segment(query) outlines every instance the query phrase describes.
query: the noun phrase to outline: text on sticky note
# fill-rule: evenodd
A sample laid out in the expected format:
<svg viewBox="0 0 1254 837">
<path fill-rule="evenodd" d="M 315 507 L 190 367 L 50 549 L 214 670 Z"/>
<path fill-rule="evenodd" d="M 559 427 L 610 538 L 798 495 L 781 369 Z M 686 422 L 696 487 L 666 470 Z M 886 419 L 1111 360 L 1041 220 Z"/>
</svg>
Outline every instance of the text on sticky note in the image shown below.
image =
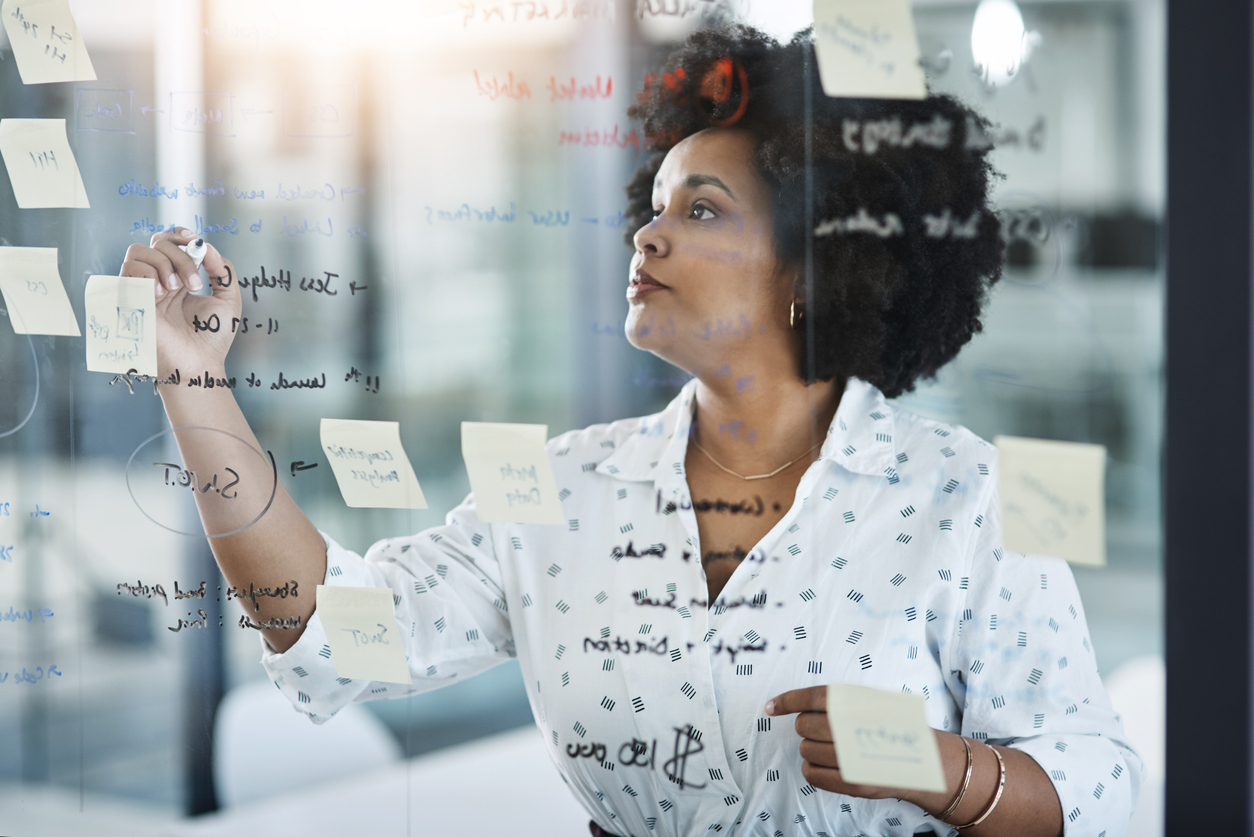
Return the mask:
<svg viewBox="0 0 1254 837">
<path fill-rule="evenodd" d="M 0 247 L 0 291 L 3 295 L 9 318 L 16 334 L 30 334 L 80 336 L 79 327 L 58 270 L 56 248 L 18 247 Z"/>
<path fill-rule="evenodd" d="M 320 439 L 346 504 L 355 508 L 402 508 L 427 509 L 426 501 L 411 464 L 402 446 L 398 422 L 327 419 L 323 418 L 320 423 Z"/>
<path fill-rule="evenodd" d="M 0 9 L 0 15 L 24 84 L 95 80 L 96 74 L 69 7 L 68 0 L 5 0 Z"/>
<path fill-rule="evenodd" d="M 564 522 L 556 485 L 546 451 L 547 425 L 462 422 L 462 451 L 480 519 L 486 522 L 542 523 L 559 524 Z"/>
<path fill-rule="evenodd" d="M 153 279 L 98 275 L 89 277 L 85 290 L 86 358 L 88 370 L 115 373 L 133 372 L 142 375 L 157 376 L 155 288 Z"/>
<path fill-rule="evenodd" d="M 390 588 L 363 588 L 318 585 L 316 589 L 316 613 L 324 627 L 336 672 L 341 677 L 384 682 L 410 684 L 412 679 L 404 652 L 402 639 L 393 611 L 393 595 Z"/>
<path fill-rule="evenodd" d="M 827 710 L 842 777 L 854 783 L 937 792 L 946 790 L 935 732 L 926 724 L 923 696 L 885 691 L 861 686 L 833 683 L 827 688 Z"/>
<path fill-rule="evenodd" d="M 926 88 L 909 0 L 814 0 L 815 48 L 821 84 L 827 96 L 911 99 L 925 99 Z"/>
<path fill-rule="evenodd" d="M 19 208 L 89 208 L 89 203 L 73 153 L 68 143 L 64 119 L 7 119 L 0 119 L 0 149 Z"/>
<path fill-rule="evenodd" d="M 1105 564 L 1104 487 L 1105 447 L 1100 445 L 1000 436 L 994 440 L 999 452 L 999 488 L 1004 541 L 1008 549 L 1020 552 L 1053 555 L 1077 564 L 1100 566 Z"/>
</svg>

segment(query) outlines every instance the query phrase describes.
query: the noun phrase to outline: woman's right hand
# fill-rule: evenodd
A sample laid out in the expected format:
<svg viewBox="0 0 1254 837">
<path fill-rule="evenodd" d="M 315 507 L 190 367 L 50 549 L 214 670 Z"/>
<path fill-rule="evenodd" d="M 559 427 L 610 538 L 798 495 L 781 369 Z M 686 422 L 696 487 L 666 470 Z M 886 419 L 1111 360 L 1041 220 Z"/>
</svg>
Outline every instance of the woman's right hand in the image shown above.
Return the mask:
<svg viewBox="0 0 1254 837">
<path fill-rule="evenodd" d="M 133 243 L 128 249 L 119 275 L 154 279 L 156 301 L 158 370 L 160 378 L 168 378 L 177 368 L 184 377 L 208 371 L 211 375 L 221 371 L 235 333 L 234 324 L 241 314 L 242 304 L 235 267 L 210 244 L 203 263 L 211 288 L 211 296 L 190 293 L 204 287 L 193 260 L 178 247 L 196 241 L 197 235 L 182 227 L 153 235 L 148 246 Z"/>
</svg>

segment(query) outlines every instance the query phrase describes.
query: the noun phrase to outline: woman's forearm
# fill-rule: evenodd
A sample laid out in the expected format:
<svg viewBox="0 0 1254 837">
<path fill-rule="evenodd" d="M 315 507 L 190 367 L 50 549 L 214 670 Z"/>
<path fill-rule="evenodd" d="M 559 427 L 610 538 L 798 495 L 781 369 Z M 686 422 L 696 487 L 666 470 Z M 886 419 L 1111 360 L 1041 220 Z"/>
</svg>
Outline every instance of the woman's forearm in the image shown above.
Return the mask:
<svg viewBox="0 0 1254 837">
<path fill-rule="evenodd" d="M 1061 837 L 1063 830 L 1061 805 L 1051 779 L 1031 756 L 1013 748 L 998 746 L 997 750 L 1005 765 L 1005 785 L 1000 799 L 991 814 L 981 824 L 962 832 L 973 837 Z M 961 803 L 944 821 L 954 825 L 963 825 L 974 821 L 986 811 L 997 793 L 1000 771 L 998 760 L 988 746 L 978 741 L 968 739 L 972 749 L 972 776 Z M 935 731 L 948 787 L 945 793 L 914 792 L 902 798 L 915 803 L 935 816 L 945 811 L 957 795 L 966 772 L 966 750 L 960 737 L 952 733 Z"/>
<path fill-rule="evenodd" d="M 211 549 L 229 585 L 247 594 L 261 588 L 296 590 L 296 596 L 249 595 L 240 601 L 251 624 L 281 623 L 292 627 L 262 629 L 271 647 L 284 652 L 298 639 L 315 608 L 315 587 L 324 580 L 326 562 L 325 545 L 317 530 L 287 493 L 270 458 L 256 438 L 229 388 L 202 389 L 171 386 L 159 388 L 186 470 L 194 473 L 198 484 L 206 489 L 193 491 Z M 210 374 L 226 377 L 223 370 L 210 370 Z"/>
</svg>

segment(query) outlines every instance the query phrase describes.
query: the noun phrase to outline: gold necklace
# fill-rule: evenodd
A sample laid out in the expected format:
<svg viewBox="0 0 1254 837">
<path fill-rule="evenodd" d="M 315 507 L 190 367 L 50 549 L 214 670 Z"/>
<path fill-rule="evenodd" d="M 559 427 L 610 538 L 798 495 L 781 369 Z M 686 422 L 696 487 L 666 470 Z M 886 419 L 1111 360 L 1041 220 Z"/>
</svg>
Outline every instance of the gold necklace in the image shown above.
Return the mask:
<svg viewBox="0 0 1254 837">
<path fill-rule="evenodd" d="M 694 438 L 690 440 L 694 446 L 704 454 L 712 463 L 725 472 L 743 480 L 758 480 L 773 477 L 797 462 L 822 445 L 822 440 L 811 447 L 800 456 L 769 473 L 757 475 L 742 475 L 728 468 L 720 463 L 703 447 Z"/>
</svg>

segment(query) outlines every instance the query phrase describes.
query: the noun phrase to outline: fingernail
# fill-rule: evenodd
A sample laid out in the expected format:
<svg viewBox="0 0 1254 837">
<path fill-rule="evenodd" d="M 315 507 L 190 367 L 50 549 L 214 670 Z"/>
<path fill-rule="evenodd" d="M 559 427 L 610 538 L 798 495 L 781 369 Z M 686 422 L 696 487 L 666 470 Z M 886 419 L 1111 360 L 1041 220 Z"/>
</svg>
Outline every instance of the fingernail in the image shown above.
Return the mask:
<svg viewBox="0 0 1254 837">
<path fill-rule="evenodd" d="M 194 273 L 188 280 L 188 285 L 191 290 L 198 291 L 202 289 L 203 283 L 198 273 Z"/>
<path fill-rule="evenodd" d="M 766 703 L 765 708 L 766 713 L 769 715 L 775 714 L 775 701 L 771 700 Z"/>
<path fill-rule="evenodd" d="M 166 294 L 166 290 L 164 286 L 160 281 L 155 284 L 155 295 L 158 299 L 162 298 Z"/>
<path fill-rule="evenodd" d="M 177 273 L 172 273 L 168 280 L 168 284 L 171 290 L 175 290 L 181 288 L 181 283 Z"/>
</svg>

